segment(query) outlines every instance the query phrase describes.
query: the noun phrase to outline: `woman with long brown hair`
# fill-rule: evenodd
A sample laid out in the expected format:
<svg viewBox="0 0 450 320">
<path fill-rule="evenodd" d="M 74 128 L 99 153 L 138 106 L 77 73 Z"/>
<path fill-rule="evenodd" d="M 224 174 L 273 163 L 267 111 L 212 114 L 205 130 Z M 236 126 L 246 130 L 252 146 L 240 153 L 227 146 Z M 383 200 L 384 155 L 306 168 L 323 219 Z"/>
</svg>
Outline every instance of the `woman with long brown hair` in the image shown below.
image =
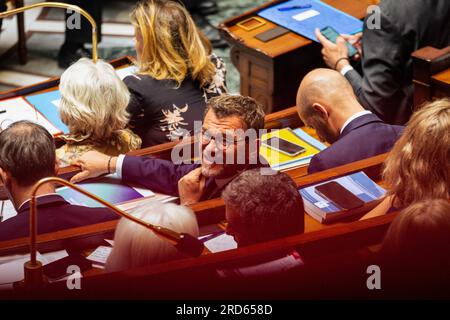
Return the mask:
<svg viewBox="0 0 450 320">
<path fill-rule="evenodd" d="M 386 161 L 383 177 L 389 188 L 388 195 L 382 203 L 363 217 L 364 219 L 384 214 L 393 209 L 402 209 L 416 202 L 429 199 L 450 199 L 450 100 L 446 98 L 431 102 L 425 105 L 413 115 L 399 140 L 395 144 Z"/>
<path fill-rule="evenodd" d="M 205 107 L 208 99 L 226 92 L 225 81 L 225 67 L 223 61 L 211 53 L 211 45 L 207 39 L 197 28 L 193 20 L 185 8 L 175 1 L 153 0 L 139 2 L 131 13 L 131 21 L 135 28 L 137 57 L 139 70 L 136 75 L 126 77 L 124 80 L 131 93 L 131 100 L 127 109 L 132 116 L 131 127 L 142 138 L 144 147 L 178 139 L 184 136 L 193 134 L 194 122 L 202 120 Z"/>
</svg>

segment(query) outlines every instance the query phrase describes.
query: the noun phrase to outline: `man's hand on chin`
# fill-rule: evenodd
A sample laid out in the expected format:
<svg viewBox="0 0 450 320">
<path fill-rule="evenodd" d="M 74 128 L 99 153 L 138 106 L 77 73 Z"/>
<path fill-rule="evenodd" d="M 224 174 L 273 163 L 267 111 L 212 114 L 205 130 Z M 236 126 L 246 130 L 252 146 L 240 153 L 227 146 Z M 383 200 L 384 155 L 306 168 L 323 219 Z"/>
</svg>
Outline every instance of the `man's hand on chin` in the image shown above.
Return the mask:
<svg viewBox="0 0 450 320">
<path fill-rule="evenodd" d="M 185 205 L 189 205 L 197 203 L 201 198 L 204 191 L 206 178 L 201 174 L 202 169 L 200 167 L 190 172 L 181 178 L 178 182 L 178 188 L 180 200 L 180 204 Z"/>
</svg>

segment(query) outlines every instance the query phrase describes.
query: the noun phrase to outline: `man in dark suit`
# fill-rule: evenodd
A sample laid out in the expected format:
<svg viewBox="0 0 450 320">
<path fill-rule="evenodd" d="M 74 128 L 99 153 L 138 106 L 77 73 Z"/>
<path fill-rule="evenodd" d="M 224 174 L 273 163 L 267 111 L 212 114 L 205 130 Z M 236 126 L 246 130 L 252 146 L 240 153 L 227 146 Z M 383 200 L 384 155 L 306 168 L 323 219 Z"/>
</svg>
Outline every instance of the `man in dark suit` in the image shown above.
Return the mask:
<svg viewBox="0 0 450 320">
<path fill-rule="evenodd" d="M 350 85 L 343 76 L 336 71 L 328 69 L 316 69 L 305 76 L 300 85 L 297 96 L 297 105 L 299 116 L 305 124 L 315 129 L 321 140 L 328 142 L 332 145 L 313 157 L 309 166 L 308 173 L 312 173 L 353 162 L 387 152 L 391 149 L 402 131 L 404 127 L 384 123 L 380 118 L 360 105 Z"/>
<path fill-rule="evenodd" d="M 174 154 L 172 152 L 172 161 L 143 157 L 124 156 L 112 157 L 93 151 L 86 153 L 73 164 L 81 167 L 82 172 L 72 177 L 72 182 L 76 182 L 110 172 L 116 172 L 124 181 L 137 183 L 154 191 L 180 197 L 180 204 L 190 204 L 220 196 L 221 190 L 240 172 L 258 165 L 257 140 L 258 130 L 264 128 L 264 110 L 253 98 L 234 95 L 222 95 L 212 98 L 208 102 L 199 140 L 201 152 L 201 163 L 187 164 L 175 164 Z"/>
<path fill-rule="evenodd" d="M 42 126 L 26 121 L 21 121 L 15 123 L 0 133 L 0 178 L 17 212 L 16 216 L 0 223 L 0 241 L 29 236 L 29 224 L 30 200 L 33 187 L 40 179 L 47 177 L 54 176 L 57 168 L 55 153 L 55 147 L 53 137 Z M 50 184 L 45 184 L 37 191 L 38 223 L 38 233 L 44 233 L 96 223 L 119 218 L 115 213 L 105 208 L 93 208 L 71 205 L 55 192 L 55 187 Z"/>
<path fill-rule="evenodd" d="M 382 0 L 379 6 L 381 16 L 380 25 L 373 28 L 372 22 L 376 21 L 373 14 L 366 16 L 362 33 L 355 36 L 345 36 L 338 38 L 336 45 L 329 41 L 316 30 L 316 36 L 322 44 L 324 59 L 328 66 L 335 69 L 343 74 L 351 84 L 359 100 L 363 107 L 373 112 L 388 124 L 405 124 L 412 114 L 413 103 L 412 64 L 411 53 L 424 46 L 432 46 L 438 48 L 442 48 L 450 45 L 450 0 L 403 0 Z M 344 38 L 360 49 L 362 76 L 352 68 L 347 58 L 348 54 Z"/>
</svg>

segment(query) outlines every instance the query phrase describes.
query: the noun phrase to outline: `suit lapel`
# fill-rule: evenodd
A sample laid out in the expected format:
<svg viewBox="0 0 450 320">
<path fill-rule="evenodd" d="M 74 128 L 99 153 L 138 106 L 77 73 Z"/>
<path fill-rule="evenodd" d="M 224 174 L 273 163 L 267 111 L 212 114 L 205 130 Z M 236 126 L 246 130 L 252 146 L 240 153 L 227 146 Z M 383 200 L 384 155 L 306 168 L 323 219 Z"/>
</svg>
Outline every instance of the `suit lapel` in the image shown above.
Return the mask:
<svg viewBox="0 0 450 320">
<path fill-rule="evenodd" d="M 340 139 L 346 135 L 353 130 L 372 123 L 385 123 L 379 118 L 373 114 L 366 114 L 355 119 L 348 124 L 344 129 L 342 133 L 339 138 Z"/>
</svg>

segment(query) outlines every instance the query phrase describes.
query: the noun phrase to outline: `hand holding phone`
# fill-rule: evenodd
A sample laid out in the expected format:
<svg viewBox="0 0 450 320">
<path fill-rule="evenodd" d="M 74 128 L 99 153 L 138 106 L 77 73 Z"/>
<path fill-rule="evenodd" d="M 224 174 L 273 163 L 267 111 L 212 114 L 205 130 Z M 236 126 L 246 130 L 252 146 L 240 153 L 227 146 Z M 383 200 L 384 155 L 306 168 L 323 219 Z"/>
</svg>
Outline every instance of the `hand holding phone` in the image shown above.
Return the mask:
<svg viewBox="0 0 450 320">
<path fill-rule="evenodd" d="M 329 26 L 325 27 L 320 30 L 321 34 L 329 40 L 334 43 L 336 43 L 337 39 L 340 35 L 335 29 Z M 357 53 L 358 55 L 358 50 L 352 45 L 347 41 L 346 40 L 346 45 L 348 50 L 348 54 L 349 58 L 353 58 Z"/>
</svg>

